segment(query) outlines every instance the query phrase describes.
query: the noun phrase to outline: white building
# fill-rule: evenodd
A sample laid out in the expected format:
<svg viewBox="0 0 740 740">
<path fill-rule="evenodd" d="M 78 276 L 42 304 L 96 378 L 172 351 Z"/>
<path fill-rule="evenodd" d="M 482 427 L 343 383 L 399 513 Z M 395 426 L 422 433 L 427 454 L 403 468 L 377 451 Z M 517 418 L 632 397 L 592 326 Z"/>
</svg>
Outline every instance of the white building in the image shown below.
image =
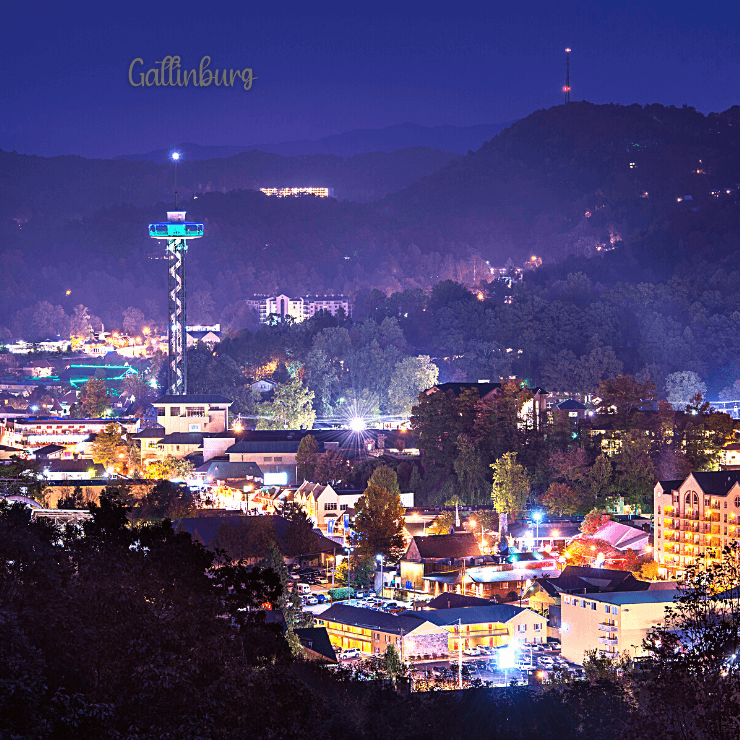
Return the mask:
<svg viewBox="0 0 740 740">
<path fill-rule="evenodd" d="M 320 311 L 325 311 L 334 317 L 341 308 L 346 316 L 350 316 L 351 306 L 349 299 L 345 296 L 338 295 L 310 296 L 301 296 L 292 298 L 284 294 L 272 296 L 255 296 L 247 301 L 248 306 L 257 312 L 261 323 L 265 323 L 272 314 L 282 319 L 287 316 L 291 317 L 295 322 L 301 322 L 313 316 Z"/>
</svg>

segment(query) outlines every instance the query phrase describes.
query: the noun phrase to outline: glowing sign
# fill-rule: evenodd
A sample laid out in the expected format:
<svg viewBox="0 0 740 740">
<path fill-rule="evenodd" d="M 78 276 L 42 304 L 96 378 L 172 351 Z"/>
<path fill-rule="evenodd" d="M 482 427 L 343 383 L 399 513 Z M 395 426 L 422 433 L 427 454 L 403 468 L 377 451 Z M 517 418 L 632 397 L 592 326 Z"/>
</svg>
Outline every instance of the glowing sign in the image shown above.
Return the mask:
<svg viewBox="0 0 740 740">
<path fill-rule="evenodd" d="M 265 472 L 264 475 L 264 485 L 268 486 L 272 485 L 283 486 L 287 485 L 288 481 L 288 476 L 287 472 Z"/>
</svg>

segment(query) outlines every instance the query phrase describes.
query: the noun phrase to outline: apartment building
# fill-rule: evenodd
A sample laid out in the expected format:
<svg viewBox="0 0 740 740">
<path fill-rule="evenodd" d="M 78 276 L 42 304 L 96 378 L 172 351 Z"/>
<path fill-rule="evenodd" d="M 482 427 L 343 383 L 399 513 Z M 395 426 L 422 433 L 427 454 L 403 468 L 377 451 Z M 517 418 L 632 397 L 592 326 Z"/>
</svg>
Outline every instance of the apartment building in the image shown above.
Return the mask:
<svg viewBox="0 0 740 740">
<path fill-rule="evenodd" d="M 740 470 L 724 470 L 713 472 L 692 472 L 684 480 L 658 481 L 654 490 L 655 531 L 654 558 L 660 564 L 660 576 L 681 579 L 687 567 L 696 564 L 700 556 L 704 556 L 708 562 L 719 560 L 723 547 L 740 537 Z"/>
<path fill-rule="evenodd" d="M 290 297 L 284 294 L 271 296 L 255 296 L 247 300 L 247 305 L 258 313 L 260 323 L 265 323 L 270 316 L 276 316 L 283 320 L 288 317 L 297 322 L 301 322 L 313 316 L 320 311 L 325 311 L 333 316 L 342 308 L 346 316 L 350 316 L 351 306 L 350 301 L 346 296 L 338 295 L 310 295 L 295 297 Z"/>
<path fill-rule="evenodd" d="M 596 650 L 612 657 L 627 651 L 632 658 L 644 655 L 642 643 L 650 629 L 663 623 L 666 610 L 672 603 L 677 592 L 675 588 L 651 588 L 644 591 L 578 594 L 563 594 L 561 598 L 561 616 L 560 635 L 563 659 L 582 665 L 587 650 Z M 670 584 L 653 584 L 659 586 Z"/>
</svg>

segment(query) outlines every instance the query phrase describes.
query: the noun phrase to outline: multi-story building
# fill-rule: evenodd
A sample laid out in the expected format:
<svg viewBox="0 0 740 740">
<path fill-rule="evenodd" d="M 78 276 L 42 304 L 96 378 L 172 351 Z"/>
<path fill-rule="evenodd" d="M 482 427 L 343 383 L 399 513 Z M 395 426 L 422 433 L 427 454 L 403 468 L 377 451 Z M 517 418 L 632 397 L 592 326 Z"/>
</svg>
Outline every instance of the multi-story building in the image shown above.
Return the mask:
<svg viewBox="0 0 740 740">
<path fill-rule="evenodd" d="M 215 394 L 188 394 L 186 395 L 166 395 L 159 398 L 152 403 L 153 407 L 157 409 L 157 421 L 164 429 L 165 436 L 175 433 L 222 433 L 228 428 L 228 409 L 232 403 L 231 399 Z"/>
<path fill-rule="evenodd" d="M 334 189 L 325 187 L 290 187 L 286 188 L 260 188 L 260 191 L 269 196 L 275 196 L 279 198 L 286 197 L 299 197 L 309 195 L 325 198 L 328 197 L 334 197 Z"/>
<path fill-rule="evenodd" d="M 718 560 L 724 546 L 740 538 L 740 470 L 726 470 L 713 472 L 691 472 L 685 480 L 659 481 L 654 490 L 655 532 L 654 557 L 660 567 L 660 574 L 665 577 L 682 578 L 687 566 L 696 565 L 700 556 L 704 556 L 706 563 Z"/>
<path fill-rule="evenodd" d="M 301 322 L 313 316 L 320 311 L 325 311 L 334 317 L 341 308 L 346 316 L 350 316 L 351 308 L 350 300 L 345 296 L 339 295 L 306 295 L 292 298 L 284 294 L 270 296 L 255 296 L 247 300 L 247 305 L 258 313 L 260 323 L 265 323 L 270 316 L 276 316 L 282 320 L 286 317 L 290 317 L 294 322 Z"/>
<path fill-rule="evenodd" d="M 563 658 L 578 665 L 583 663 L 586 651 L 595 650 L 613 658 L 627 651 L 632 658 L 644 655 L 642 644 L 649 630 L 663 623 L 667 608 L 672 604 L 677 590 L 673 588 L 651 588 L 647 590 L 611 593 L 566 594 L 562 595 L 561 609 L 562 619 L 560 630 Z"/>
<path fill-rule="evenodd" d="M 403 612 L 399 615 L 387 614 L 374 610 L 336 604 L 317 618 L 318 626 L 326 626 L 333 645 L 343 648 L 357 648 L 366 653 L 383 653 L 388 645 L 393 643 L 405 659 L 426 655 L 440 655 L 472 647 L 506 645 L 512 642 L 523 644 L 547 642 L 547 619 L 529 609 L 507 604 L 496 604 L 446 609 L 433 609 Z"/>
<path fill-rule="evenodd" d="M 337 491 L 330 485 L 323 485 L 304 481 L 294 494 L 293 502 L 304 510 L 309 518 L 323 531 L 334 531 L 334 525 L 339 517 L 349 509 L 353 508 L 363 492 L 358 490 L 346 491 Z"/>
<path fill-rule="evenodd" d="M 63 446 L 71 451 L 80 452 L 80 449 L 70 450 L 71 446 L 78 446 L 86 442 L 91 435 L 96 435 L 112 422 L 122 425 L 129 432 L 134 432 L 138 429 L 139 419 L 80 419 L 58 418 L 47 419 L 5 418 L 0 421 L 0 443 L 10 446 L 35 449 L 51 444 Z"/>
</svg>

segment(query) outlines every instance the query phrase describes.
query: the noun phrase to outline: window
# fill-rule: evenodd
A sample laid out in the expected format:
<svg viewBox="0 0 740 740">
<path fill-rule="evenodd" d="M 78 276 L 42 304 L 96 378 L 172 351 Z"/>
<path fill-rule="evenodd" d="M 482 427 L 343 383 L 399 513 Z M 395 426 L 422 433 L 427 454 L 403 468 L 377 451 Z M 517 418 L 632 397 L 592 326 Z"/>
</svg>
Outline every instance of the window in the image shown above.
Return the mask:
<svg viewBox="0 0 740 740">
<path fill-rule="evenodd" d="M 180 414 L 180 408 L 178 407 L 174 407 L 174 406 L 170 408 L 170 416 L 173 417 L 178 417 Z"/>
<path fill-rule="evenodd" d="M 727 506 L 727 502 L 725 499 L 724 503 L 724 507 L 726 510 Z"/>
<path fill-rule="evenodd" d="M 591 610 L 596 610 L 596 603 L 594 602 L 590 602 L 590 606 Z"/>
<path fill-rule="evenodd" d="M 262 460 L 266 463 L 272 462 L 272 457 L 270 456 L 265 456 Z"/>
<path fill-rule="evenodd" d="M 337 508 L 337 504 L 335 503 L 328 502 L 324 504 L 324 510 L 327 511 L 335 511 Z"/>
<path fill-rule="evenodd" d="M 280 461 L 281 463 L 283 459 L 282 456 L 278 456 L 274 457 L 274 462 L 279 463 Z"/>
<path fill-rule="evenodd" d="M 580 604 L 581 608 L 586 608 L 587 603 L 586 600 L 582 599 Z"/>
<path fill-rule="evenodd" d="M 542 625 L 541 623 L 536 623 L 534 626 L 534 631 L 541 631 Z"/>
<path fill-rule="evenodd" d="M 740 508 L 740 496 L 736 496 L 734 500 L 734 504 L 736 508 Z"/>
<path fill-rule="evenodd" d="M 186 407 L 186 417 L 200 417 L 205 415 L 205 410 L 201 407 Z"/>
<path fill-rule="evenodd" d="M 520 624 L 519 626 L 518 624 L 517 631 L 520 633 L 526 632 L 527 630 L 527 625 L 525 624 Z"/>
<path fill-rule="evenodd" d="M 570 598 L 569 596 L 565 596 L 564 599 L 564 603 L 566 604 L 570 604 L 571 602 Z"/>
<path fill-rule="evenodd" d="M 617 615 L 618 613 L 618 607 L 616 606 L 612 606 L 611 608 L 611 612 L 613 615 Z"/>
<path fill-rule="evenodd" d="M 660 515 L 661 513 L 661 508 L 659 505 L 657 509 L 657 514 Z"/>
<path fill-rule="evenodd" d="M 340 510 L 343 511 L 347 510 L 348 506 L 347 504 L 341 504 L 339 507 Z"/>
<path fill-rule="evenodd" d="M 609 605 L 605 605 L 604 608 L 605 613 L 609 614 L 608 613 L 610 612 L 610 608 Z"/>
<path fill-rule="evenodd" d="M 199 432 L 200 430 L 200 425 L 197 423 L 193 424 L 189 424 L 189 431 L 192 432 Z"/>
<path fill-rule="evenodd" d="M 160 417 L 164 417 L 166 413 L 166 409 L 162 407 L 163 408 L 157 408 L 157 416 Z"/>
</svg>

